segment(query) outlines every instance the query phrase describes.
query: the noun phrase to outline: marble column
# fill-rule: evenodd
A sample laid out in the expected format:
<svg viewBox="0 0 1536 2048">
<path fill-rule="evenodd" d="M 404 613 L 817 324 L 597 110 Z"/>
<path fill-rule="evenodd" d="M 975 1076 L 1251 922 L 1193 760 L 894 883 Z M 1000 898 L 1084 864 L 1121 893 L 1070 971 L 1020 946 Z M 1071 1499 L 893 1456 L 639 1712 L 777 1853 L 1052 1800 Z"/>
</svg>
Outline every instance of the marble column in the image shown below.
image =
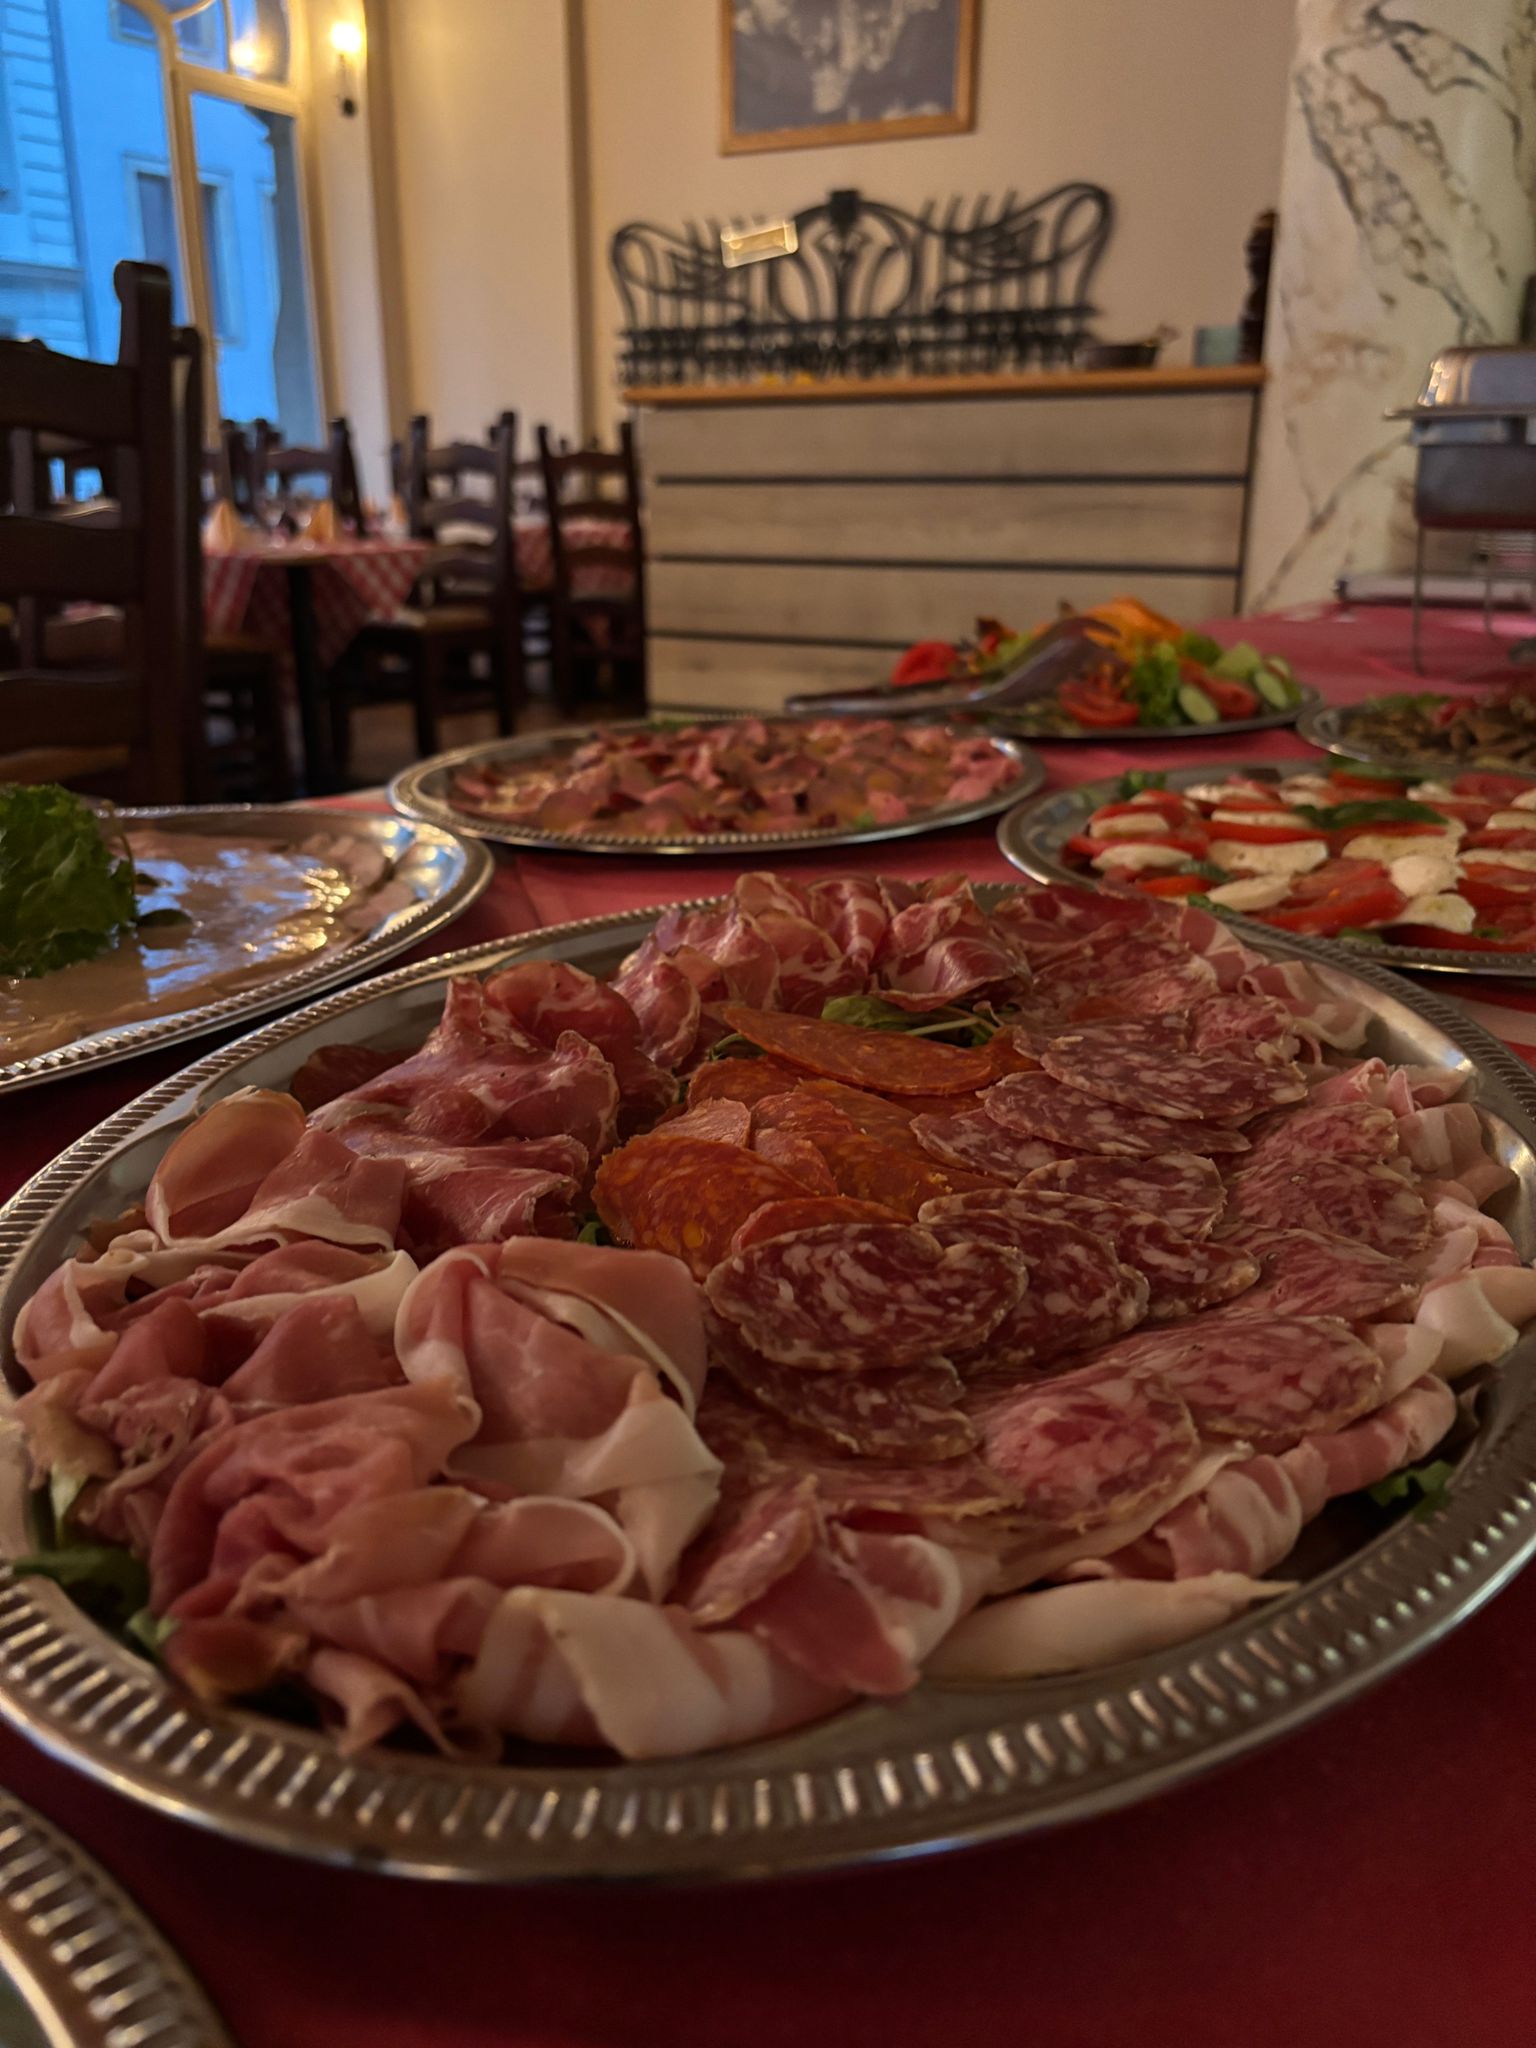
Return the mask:
<svg viewBox="0 0 1536 2048">
<path fill-rule="evenodd" d="M 1327 596 L 1340 572 L 1404 568 L 1412 558 L 1411 461 L 1403 427 L 1383 421 L 1386 409 L 1414 401 L 1430 358 L 1448 344 L 1514 341 L 1525 279 L 1536 269 L 1536 0 L 1299 0 L 1266 342 L 1267 367 L 1244 605 L 1254 609 Z"/>
</svg>

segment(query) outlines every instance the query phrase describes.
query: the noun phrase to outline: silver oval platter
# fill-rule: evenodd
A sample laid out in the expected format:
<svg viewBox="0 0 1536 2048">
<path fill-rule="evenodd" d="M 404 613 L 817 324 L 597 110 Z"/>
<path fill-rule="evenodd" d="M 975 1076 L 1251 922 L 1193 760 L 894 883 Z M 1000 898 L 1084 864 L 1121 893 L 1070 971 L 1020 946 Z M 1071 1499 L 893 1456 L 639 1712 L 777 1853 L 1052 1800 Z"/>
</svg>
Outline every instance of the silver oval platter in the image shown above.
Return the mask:
<svg viewBox="0 0 1536 2048">
<path fill-rule="evenodd" d="M 1319 703 L 1309 706 L 1298 722 L 1299 736 L 1334 755 L 1388 767 L 1398 767 L 1421 777 L 1444 777 L 1448 772 L 1479 771 L 1518 774 L 1536 774 L 1536 770 L 1518 763 L 1487 759 L 1458 760 L 1444 756 L 1403 757 L 1351 738 L 1347 728 L 1350 713 L 1364 708 L 1363 704 L 1346 705 Z M 1455 694 L 1447 691 L 1425 691 L 1427 696 L 1448 697 Z"/>
<path fill-rule="evenodd" d="M 1027 717 L 1002 711 L 995 721 L 995 726 L 1030 744 L 1097 743 L 1116 747 L 1222 738 L 1299 724 L 1325 704 L 1315 687 L 1297 683 L 1298 698 L 1294 705 L 1242 719 L 1224 719 L 1205 724 L 1189 722 L 1163 726 L 1130 726 L 1105 729 L 1086 728 L 1064 731 L 1045 731 L 1031 725 Z"/>
<path fill-rule="evenodd" d="M 0 2038 L 8 2048 L 128 2048 L 128 2043 L 164 2043 L 166 2048 L 234 2048 L 230 2037 L 205 1996 L 170 1947 L 107 1874 L 59 1831 L 19 1801 L 0 1793 Z"/>
<path fill-rule="evenodd" d="M 1297 1590 L 1185 1645 L 1091 1674 L 981 1686 L 930 1682 L 896 1702 L 866 1703 L 772 1741 L 670 1761 L 630 1765 L 579 1752 L 523 1750 L 502 1765 L 462 1764 L 379 1748 L 345 1760 L 317 1731 L 245 1711 L 204 1707 L 100 1630 L 51 1583 L 0 1576 L 0 1712 L 49 1751 L 152 1807 L 245 1840 L 376 1870 L 484 1881 L 754 1877 L 845 1865 L 1002 1838 L 1135 1802 L 1299 1726 L 1423 1652 L 1489 1598 L 1536 1549 L 1536 1327 L 1491 1374 L 1444 1503 L 1428 1518 L 1409 1515 L 1384 1528 L 1321 1520 L 1288 1568 Z M 394 1049 L 418 1044 L 438 1017 L 446 977 L 537 956 L 564 959 L 598 974 L 610 972 L 655 921 L 650 911 L 554 928 L 536 937 L 404 968 L 263 1027 L 149 1091 L 81 1139 L 0 1210 L 0 1340 L 12 1392 L 21 1384 L 9 1348 L 17 1310 L 93 1221 L 138 1200 L 170 1138 L 211 1102 L 247 1084 L 281 1088 L 316 1047 L 346 1041 Z M 1527 1260 L 1536 1252 L 1536 1076 L 1456 1006 L 1364 962 L 1352 973 L 1322 947 L 1268 933 L 1266 950 L 1311 961 L 1333 986 L 1370 1004 L 1369 1053 L 1449 1068 L 1471 1083 L 1494 1149 L 1518 1179 L 1492 1206 Z M 27 1543 L 19 1429 L 0 1440 L 0 1557 Z"/>
<path fill-rule="evenodd" d="M 383 911 L 352 944 L 327 949 L 308 962 L 237 992 L 187 1008 L 111 1026 L 24 1059 L 0 1062 L 0 1095 L 84 1072 L 210 1032 L 238 1025 L 369 973 L 449 923 L 482 894 L 495 868 L 486 847 L 446 829 L 386 815 L 305 806 L 250 806 L 187 808 L 121 808 L 112 815 L 122 826 L 149 825 L 296 843 L 314 834 L 365 839 L 386 858 L 389 880 L 405 884 L 409 899 Z"/>
<path fill-rule="evenodd" d="M 998 847 L 1013 865 L 1038 882 L 1099 886 L 1099 877 L 1064 862 L 1063 850 L 1095 808 L 1114 800 L 1119 777 L 1046 793 L 1021 803 L 999 823 Z M 1413 945 L 1385 944 L 1373 946 L 1339 938 L 1318 942 L 1334 958 L 1378 960 L 1395 968 L 1536 981 L 1536 953 L 1470 952 Z M 1314 758 L 1250 764 L 1222 764 L 1223 769 L 1268 780 L 1319 769 Z M 1258 944 L 1278 936 L 1272 927 L 1236 912 L 1222 910 L 1220 916 L 1242 932 L 1247 942 Z M 1210 767 L 1186 767 L 1166 770 L 1166 787 L 1173 791 L 1211 781 Z"/>
<path fill-rule="evenodd" d="M 637 734 L 665 726 L 720 722 L 750 715 L 741 713 L 700 713 L 697 718 L 652 719 L 559 731 L 468 746 L 418 762 L 395 777 L 389 787 L 390 802 L 403 814 L 454 832 L 521 848 L 644 859 L 658 856 L 707 857 L 740 852 L 754 857 L 806 848 L 832 848 L 909 836 L 990 818 L 1044 786 L 1045 768 L 1038 756 L 1016 739 L 987 734 L 994 748 L 1017 763 L 1019 776 L 1007 787 L 975 801 L 925 810 L 896 823 L 797 829 L 783 832 L 695 834 L 676 839 L 646 839 L 596 832 L 558 832 L 477 815 L 454 805 L 449 794 L 454 773 L 460 769 L 527 762 L 600 735 Z"/>
</svg>

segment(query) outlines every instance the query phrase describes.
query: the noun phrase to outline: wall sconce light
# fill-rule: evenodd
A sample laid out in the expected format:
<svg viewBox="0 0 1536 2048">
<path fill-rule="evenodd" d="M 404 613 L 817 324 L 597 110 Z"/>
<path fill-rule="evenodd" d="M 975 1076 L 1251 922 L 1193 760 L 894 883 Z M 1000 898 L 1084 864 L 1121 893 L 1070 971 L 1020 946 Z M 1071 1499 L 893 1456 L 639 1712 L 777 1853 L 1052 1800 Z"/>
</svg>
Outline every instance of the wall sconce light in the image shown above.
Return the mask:
<svg viewBox="0 0 1536 2048">
<path fill-rule="evenodd" d="M 355 67 L 364 49 L 364 34 L 361 25 L 355 21 L 343 19 L 332 23 L 329 39 L 335 58 L 335 76 L 338 108 L 344 117 L 354 117 L 358 110 Z"/>
<path fill-rule="evenodd" d="M 229 46 L 230 67 L 237 72 L 246 75 L 256 75 L 262 66 L 262 50 L 256 36 L 237 37 Z"/>
</svg>

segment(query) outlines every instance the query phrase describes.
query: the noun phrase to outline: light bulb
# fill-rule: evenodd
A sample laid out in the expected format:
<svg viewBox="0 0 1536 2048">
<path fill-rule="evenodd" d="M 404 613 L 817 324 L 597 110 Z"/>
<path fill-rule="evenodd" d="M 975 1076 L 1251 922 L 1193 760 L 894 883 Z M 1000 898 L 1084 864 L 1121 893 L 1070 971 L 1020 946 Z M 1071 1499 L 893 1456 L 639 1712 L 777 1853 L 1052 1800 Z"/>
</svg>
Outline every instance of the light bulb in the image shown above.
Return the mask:
<svg viewBox="0 0 1536 2048">
<path fill-rule="evenodd" d="M 337 20 L 330 28 L 330 43 L 336 54 L 342 58 L 355 59 L 361 55 L 364 41 L 363 30 L 357 22 L 349 20 Z"/>
<path fill-rule="evenodd" d="M 242 72 L 254 72 L 259 70 L 261 62 L 260 44 L 255 37 L 240 37 L 230 44 L 229 55 L 232 68 Z"/>
</svg>

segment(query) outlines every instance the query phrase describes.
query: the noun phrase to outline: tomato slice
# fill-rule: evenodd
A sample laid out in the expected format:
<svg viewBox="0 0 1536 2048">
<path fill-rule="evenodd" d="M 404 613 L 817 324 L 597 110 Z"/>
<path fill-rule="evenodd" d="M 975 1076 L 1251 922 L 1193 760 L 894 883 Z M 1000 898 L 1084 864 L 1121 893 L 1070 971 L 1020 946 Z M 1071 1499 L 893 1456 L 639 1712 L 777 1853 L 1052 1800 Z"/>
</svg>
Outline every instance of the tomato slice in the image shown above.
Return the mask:
<svg viewBox="0 0 1536 2048">
<path fill-rule="evenodd" d="M 1339 889 L 1312 902 L 1256 914 L 1265 922 L 1297 934 L 1331 935 L 1347 927 L 1364 928 L 1390 923 L 1394 914 L 1402 910 L 1408 900 L 1386 877 Z"/>
<path fill-rule="evenodd" d="M 1213 675 L 1207 671 L 1201 671 L 1193 678 L 1211 699 L 1224 719 L 1246 718 L 1255 715 L 1259 708 L 1259 698 L 1257 693 L 1238 681 Z"/>
<path fill-rule="evenodd" d="M 1499 909 L 1507 906 L 1526 905 L 1536 909 L 1536 874 L 1522 870 L 1480 864 L 1466 872 L 1457 885 L 1457 891 L 1477 908 Z"/>
<path fill-rule="evenodd" d="M 1356 800 L 1362 796 L 1391 797 L 1405 795 L 1410 784 L 1405 780 L 1350 775 L 1345 770 L 1332 770 L 1328 776 L 1329 786 L 1340 793 L 1340 800 Z"/>
<path fill-rule="evenodd" d="M 1497 803 L 1508 802 L 1528 793 L 1532 785 L 1530 776 L 1484 771 L 1468 771 L 1457 776 L 1450 785 L 1456 795 L 1489 800 Z"/>
<path fill-rule="evenodd" d="M 1475 933 L 1452 933 L 1429 925 L 1406 924 L 1392 927 L 1393 939 L 1403 944 L 1458 950 L 1490 952 L 1504 952 L 1536 950 L 1536 933 L 1520 937 L 1513 935 L 1482 936 Z"/>
<path fill-rule="evenodd" d="M 1066 842 L 1065 851 L 1090 860 L 1109 849 L 1142 845 L 1173 848 L 1193 859 L 1203 858 L 1208 844 L 1208 836 L 1198 828 L 1157 833 L 1148 833 L 1143 840 L 1129 835 L 1097 837 L 1088 832 L 1074 836 Z"/>
<path fill-rule="evenodd" d="M 1199 874 L 1171 873 L 1135 878 L 1135 886 L 1143 892 L 1162 898 L 1176 898 L 1202 894 L 1212 885 Z"/>
<path fill-rule="evenodd" d="M 1290 844 L 1310 840 L 1322 840 L 1326 835 L 1316 828 L 1300 824 L 1241 823 L 1212 819 L 1209 824 L 1212 839 L 1229 840 L 1239 843 L 1262 845 Z"/>
<path fill-rule="evenodd" d="M 1101 806 L 1091 815 L 1090 824 L 1114 817 L 1144 815 L 1149 811 L 1169 819 L 1197 818 L 1199 814 L 1176 793 L 1167 791 L 1148 791 L 1133 800 L 1114 802 Z"/>
<path fill-rule="evenodd" d="M 1533 817 L 1531 829 L 1486 830 L 1470 833 L 1463 843 L 1465 848 L 1528 851 L 1536 850 L 1536 817 Z"/>
</svg>

